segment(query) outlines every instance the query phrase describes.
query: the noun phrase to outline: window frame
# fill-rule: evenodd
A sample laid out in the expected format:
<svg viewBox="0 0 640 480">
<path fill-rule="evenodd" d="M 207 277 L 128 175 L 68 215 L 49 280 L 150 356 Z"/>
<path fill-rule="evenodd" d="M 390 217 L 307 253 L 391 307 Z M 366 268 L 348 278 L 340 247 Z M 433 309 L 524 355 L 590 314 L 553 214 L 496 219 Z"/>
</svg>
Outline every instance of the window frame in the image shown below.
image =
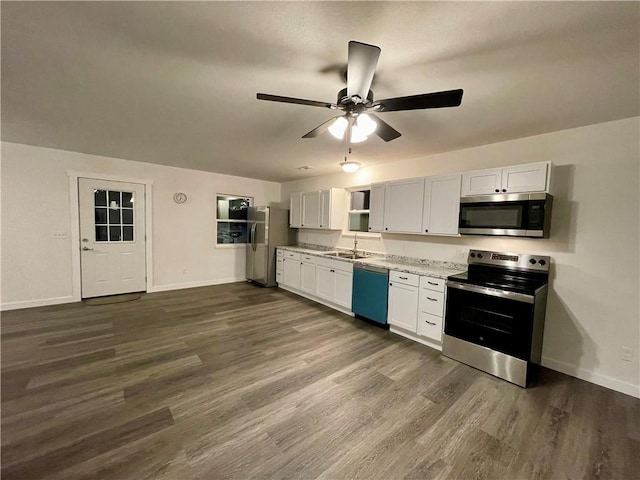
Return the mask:
<svg viewBox="0 0 640 480">
<path fill-rule="evenodd" d="M 218 202 L 221 197 L 228 197 L 225 199 L 248 199 L 249 203 L 248 207 L 254 206 L 254 197 L 249 195 L 244 195 L 221 193 L 216 193 L 215 210 L 215 248 L 220 248 L 224 249 L 233 248 L 245 248 L 249 242 L 248 235 L 248 227 L 247 228 L 247 241 L 240 243 L 218 243 L 219 223 L 228 223 L 245 224 L 248 226 L 249 221 L 246 219 L 242 219 L 218 218 L 219 213 Z"/>
</svg>

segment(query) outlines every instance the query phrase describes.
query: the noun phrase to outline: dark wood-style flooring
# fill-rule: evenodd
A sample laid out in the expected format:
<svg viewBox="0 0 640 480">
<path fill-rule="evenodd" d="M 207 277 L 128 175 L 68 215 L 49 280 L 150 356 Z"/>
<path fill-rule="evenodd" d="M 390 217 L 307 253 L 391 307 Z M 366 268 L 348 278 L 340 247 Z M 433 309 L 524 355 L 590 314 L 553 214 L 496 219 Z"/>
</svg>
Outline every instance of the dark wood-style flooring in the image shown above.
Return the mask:
<svg viewBox="0 0 640 480">
<path fill-rule="evenodd" d="M 143 295 L 138 301 L 100 306 L 73 304 L 2 313 L 2 479 L 241 479 L 258 478 L 331 479 L 470 478 L 640 479 L 640 400 L 545 369 L 538 385 L 525 390 L 444 357 L 436 351 L 278 289 L 263 289 L 243 283 Z"/>
</svg>

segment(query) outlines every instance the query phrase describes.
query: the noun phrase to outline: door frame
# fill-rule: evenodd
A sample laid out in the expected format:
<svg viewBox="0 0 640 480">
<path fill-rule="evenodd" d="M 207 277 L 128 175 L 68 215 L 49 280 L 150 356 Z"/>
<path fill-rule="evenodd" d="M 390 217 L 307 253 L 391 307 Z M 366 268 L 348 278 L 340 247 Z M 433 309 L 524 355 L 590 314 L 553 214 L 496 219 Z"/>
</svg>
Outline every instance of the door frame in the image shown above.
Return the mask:
<svg viewBox="0 0 640 480">
<path fill-rule="evenodd" d="M 146 292 L 151 292 L 153 283 L 152 240 L 152 201 L 152 194 L 153 180 L 141 178 L 68 170 L 66 172 L 69 178 L 69 186 L 70 236 L 72 268 L 72 295 L 74 303 L 82 300 L 81 285 L 80 227 L 79 178 L 85 178 L 110 181 L 141 184 L 145 186 L 145 246 Z"/>
</svg>

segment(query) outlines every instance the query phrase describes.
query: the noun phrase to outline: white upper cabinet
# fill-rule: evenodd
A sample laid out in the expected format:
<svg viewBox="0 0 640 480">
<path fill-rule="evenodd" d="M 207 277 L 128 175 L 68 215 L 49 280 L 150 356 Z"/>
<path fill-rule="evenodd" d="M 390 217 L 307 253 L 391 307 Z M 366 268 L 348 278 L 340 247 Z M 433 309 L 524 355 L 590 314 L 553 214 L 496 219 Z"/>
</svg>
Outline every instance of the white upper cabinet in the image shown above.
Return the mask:
<svg viewBox="0 0 640 480">
<path fill-rule="evenodd" d="M 369 224 L 368 230 L 372 232 L 380 232 L 384 231 L 384 221 L 385 197 L 386 183 L 371 184 L 370 195 L 370 201 Z"/>
<path fill-rule="evenodd" d="M 550 166 L 549 162 L 519 165 L 509 167 L 468 172 L 462 174 L 462 196 L 485 195 L 489 195 L 499 193 L 517 193 L 540 192 L 548 191 L 549 185 Z"/>
<path fill-rule="evenodd" d="M 384 203 L 385 204 L 384 217 L 384 232 L 391 233 L 421 233 L 422 227 L 424 184 L 424 178 L 417 178 L 390 182 L 386 184 Z"/>
<path fill-rule="evenodd" d="M 503 168 L 502 175 L 502 184 L 501 193 L 507 193 L 545 192 L 548 188 L 548 175 L 550 168 L 549 163 L 537 163 Z"/>
<path fill-rule="evenodd" d="M 319 228 L 326 229 L 341 230 L 344 226 L 347 208 L 346 199 L 346 192 L 344 189 L 333 188 L 320 191 L 320 221 Z"/>
<path fill-rule="evenodd" d="M 313 192 L 306 192 L 302 193 L 302 220 L 301 227 L 306 228 L 319 228 L 320 222 L 320 191 L 315 191 Z"/>
<path fill-rule="evenodd" d="M 345 221 L 346 211 L 347 207 L 346 202 L 346 193 L 344 189 L 332 188 L 328 189 L 292 194 L 290 198 L 290 226 L 302 228 L 327 229 L 341 230 Z"/>
<path fill-rule="evenodd" d="M 427 177 L 425 181 L 423 215 L 422 232 L 428 234 L 450 234 L 454 235 L 458 233 L 458 222 L 460 203 L 461 179 L 461 174 L 447 176 Z"/>
<path fill-rule="evenodd" d="M 290 197 L 289 223 L 291 228 L 297 228 L 301 227 L 302 221 L 302 208 L 301 210 L 302 194 L 300 193 L 293 193 Z"/>
</svg>

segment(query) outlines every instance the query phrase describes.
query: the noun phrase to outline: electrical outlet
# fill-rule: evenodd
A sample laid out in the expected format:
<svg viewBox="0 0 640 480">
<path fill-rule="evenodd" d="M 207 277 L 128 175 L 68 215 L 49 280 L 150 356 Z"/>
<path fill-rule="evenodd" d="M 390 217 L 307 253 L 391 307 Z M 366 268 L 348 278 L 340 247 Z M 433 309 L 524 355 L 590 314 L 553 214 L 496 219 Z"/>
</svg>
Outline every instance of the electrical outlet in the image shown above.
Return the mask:
<svg viewBox="0 0 640 480">
<path fill-rule="evenodd" d="M 629 347 L 626 347 L 622 346 L 621 349 L 620 358 L 625 361 L 632 362 L 633 360 L 633 349 Z"/>
</svg>

